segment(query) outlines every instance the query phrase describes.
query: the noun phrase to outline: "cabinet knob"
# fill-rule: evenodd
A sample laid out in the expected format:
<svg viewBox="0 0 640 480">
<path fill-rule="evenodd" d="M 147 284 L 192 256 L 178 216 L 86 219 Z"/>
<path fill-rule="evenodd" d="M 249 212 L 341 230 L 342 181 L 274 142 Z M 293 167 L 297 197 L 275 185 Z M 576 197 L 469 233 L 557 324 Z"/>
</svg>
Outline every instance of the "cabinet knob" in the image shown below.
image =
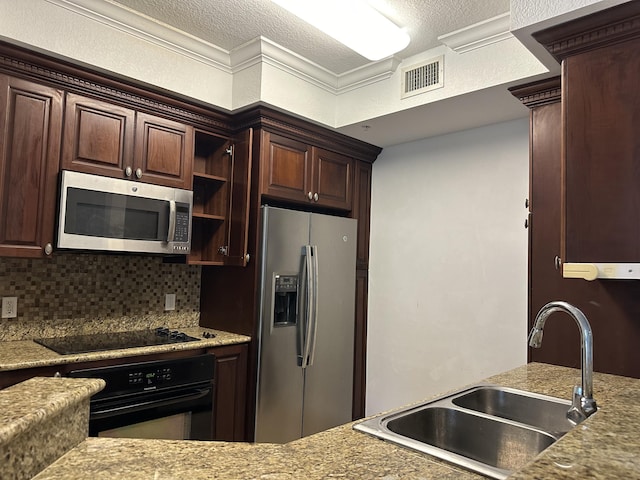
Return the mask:
<svg viewBox="0 0 640 480">
<path fill-rule="evenodd" d="M 125 169 L 125 176 L 127 177 L 131 177 L 132 173 L 132 168 L 129 166 L 128 165 Z"/>
<path fill-rule="evenodd" d="M 525 229 L 529 228 L 528 227 L 528 219 L 525 219 L 524 226 Z"/>
<path fill-rule="evenodd" d="M 529 201 L 527 197 L 525 200 L 525 208 L 529 208 Z"/>
<path fill-rule="evenodd" d="M 554 259 L 554 263 L 556 270 L 558 270 L 560 269 L 562 265 L 562 261 L 560 257 L 556 255 Z"/>
<path fill-rule="evenodd" d="M 44 253 L 48 256 L 52 254 L 53 250 L 52 244 L 51 243 L 47 243 L 44 247 Z"/>
<path fill-rule="evenodd" d="M 310 190 L 310 192 L 308 192 L 307 196 L 310 201 L 313 200 L 313 194 Z"/>
<path fill-rule="evenodd" d="M 142 176 L 142 170 L 139 168 L 137 168 L 135 172 L 136 178 L 140 179 Z"/>
<path fill-rule="evenodd" d="M 319 199 L 319 196 L 317 192 L 315 194 L 314 192 L 313 198 L 316 203 Z"/>
</svg>

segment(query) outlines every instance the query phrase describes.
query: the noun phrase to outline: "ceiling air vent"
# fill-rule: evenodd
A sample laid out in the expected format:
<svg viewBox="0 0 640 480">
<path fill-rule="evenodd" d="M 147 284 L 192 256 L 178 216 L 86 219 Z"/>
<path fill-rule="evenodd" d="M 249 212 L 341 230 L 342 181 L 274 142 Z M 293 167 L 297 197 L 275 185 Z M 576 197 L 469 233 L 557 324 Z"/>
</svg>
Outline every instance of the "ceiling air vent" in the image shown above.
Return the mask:
<svg viewBox="0 0 640 480">
<path fill-rule="evenodd" d="M 443 55 L 421 64 L 413 65 L 402 70 L 402 94 L 401 98 L 405 98 L 411 96 L 419 94 L 435 89 L 443 87 Z"/>
</svg>

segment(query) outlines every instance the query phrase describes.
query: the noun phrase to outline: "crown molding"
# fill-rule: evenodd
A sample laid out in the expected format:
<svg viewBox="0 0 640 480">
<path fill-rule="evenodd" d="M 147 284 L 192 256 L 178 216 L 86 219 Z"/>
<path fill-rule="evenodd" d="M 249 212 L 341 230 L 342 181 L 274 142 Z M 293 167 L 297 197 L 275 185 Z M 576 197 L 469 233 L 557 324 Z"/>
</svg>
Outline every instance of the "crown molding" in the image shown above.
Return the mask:
<svg viewBox="0 0 640 480">
<path fill-rule="evenodd" d="M 106 0 L 46 0 L 47 2 L 66 9 L 90 19 L 167 49 L 179 54 L 221 70 L 230 73 L 229 52 L 214 45 L 122 6 Z"/>
<path fill-rule="evenodd" d="M 325 90 L 335 93 L 337 80 L 336 74 L 279 45 L 265 37 L 260 36 L 234 49 L 230 53 L 233 74 L 250 67 L 263 63 L 275 67 Z"/>
<path fill-rule="evenodd" d="M 509 88 L 508 91 L 530 109 L 544 105 L 561 102 L 561 78 L 557 76 L 550 78 Z"/>
<path fill-rule="evenodd" d="M 458 53 L 463 53 L 489 45 L 512 37 L 510 30 L 510 13 L 508 12 L 469 26 L 437 37 L 441 43 Z"/>
<path fill-rule="evenodd" d="M 397 56 L 391 56 L 376 62 L 373 62 L 358 68 L 339 75 L 337 81 L 337 93 L 340 94 L 374 83 L 385 80 L 391 77 L 403 60 Z"/>
<path fill-rule="evenodd" d="M 640 2 L 631 1 L 564 23 L 560 24 L 532 34 L 533 38 L 543 45 L 552 56 L 559 62 L 570 56 L 612 44 L 640 37 Z"/>
<path fill-rule="evenodd" d="M 393 56 L 338 75 L 279 45 L 264 37 L 258 37 L 234 49 L 230 52 L 137 12 L 107 0 L 45 0 L 50 3 L 78 14 L 132 36 L 139 38 L 232 75 L 245 69 L 263 63 L 282 70 L 315 86 L 336 95 L 387 79 L 394 73 L 401 61 L 398 57 Z"/>
</svg>

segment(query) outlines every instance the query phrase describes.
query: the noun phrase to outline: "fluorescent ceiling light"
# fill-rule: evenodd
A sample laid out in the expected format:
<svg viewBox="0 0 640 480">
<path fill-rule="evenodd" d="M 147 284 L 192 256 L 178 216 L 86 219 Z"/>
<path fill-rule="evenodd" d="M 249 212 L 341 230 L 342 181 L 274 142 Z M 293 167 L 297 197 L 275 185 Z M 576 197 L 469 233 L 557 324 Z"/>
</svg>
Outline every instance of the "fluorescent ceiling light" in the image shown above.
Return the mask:
<svg viewBox="0 0 640 480">
<path fill-rule="evenodd" d="M 409 44 L 410 37 L 404 30 L 398 27 L 372 7 L 364 0 L 271 0 L 368 59 L 374 61 L 382 59 L 402 50 Z"/>
</svg>

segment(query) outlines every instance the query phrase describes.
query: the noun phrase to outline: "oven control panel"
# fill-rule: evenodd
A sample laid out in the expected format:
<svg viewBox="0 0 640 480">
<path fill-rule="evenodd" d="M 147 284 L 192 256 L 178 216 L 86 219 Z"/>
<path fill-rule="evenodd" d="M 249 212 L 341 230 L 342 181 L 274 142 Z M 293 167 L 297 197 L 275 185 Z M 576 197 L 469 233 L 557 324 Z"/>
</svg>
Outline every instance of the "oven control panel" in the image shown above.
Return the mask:
<svg viewBox="0 0 640 480">
<path fill-rule="evenodd" d="M 159 368 L 154 371 L 153 370 L 149 371 L 142 370 L 128 373 L 128 385 L 141 385 L 146 388 L 151 389 L 164 384 L 170 384 L 172 379 L 172 368 L 168 367 Z"/>
<path fill-rule="evenodd" d="M 116 396 L 176 387 L 180 387 L 192 384 L 213 381 L 214 375 L 214 363 L 215 357 L 211 354 L 203 354 L 195 356 L 177 359 L 142 362 L 89 369 L 76 370 L 69 373 L 69 377 L 82 378 L 103 378 L 106 383 L 106 388 L 92 398 L 110 398 Z"/>
</svg>

